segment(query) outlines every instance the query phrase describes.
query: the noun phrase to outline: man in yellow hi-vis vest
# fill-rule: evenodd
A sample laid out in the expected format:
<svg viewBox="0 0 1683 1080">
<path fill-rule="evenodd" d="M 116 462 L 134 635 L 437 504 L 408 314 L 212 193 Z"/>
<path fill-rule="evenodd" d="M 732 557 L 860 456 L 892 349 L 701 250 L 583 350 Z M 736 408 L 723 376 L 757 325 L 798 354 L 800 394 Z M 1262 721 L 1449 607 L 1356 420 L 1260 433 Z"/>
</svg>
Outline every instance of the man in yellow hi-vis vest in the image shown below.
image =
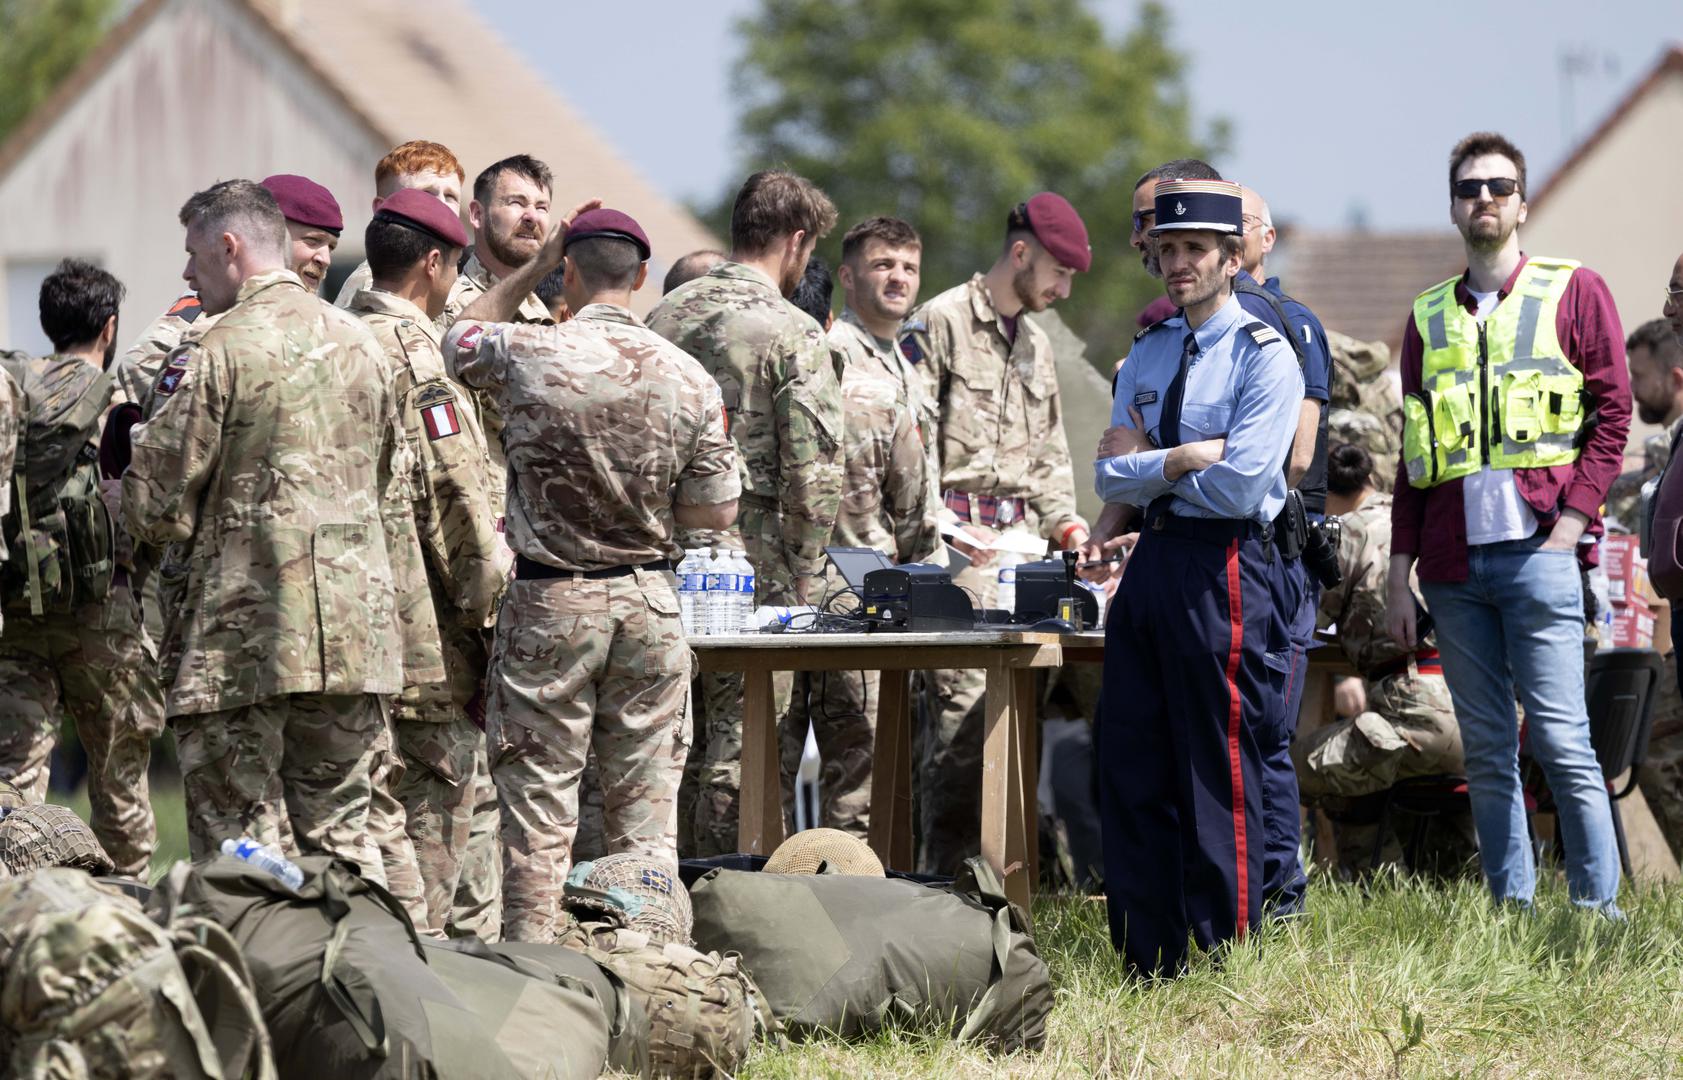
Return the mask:
<svg viewBox="0 0 1683 1080">
<path fill-rule="evenodd" d="M 1468 785 L 1485 874 L 1495 900 L 1530 905 L 1536 878 L 1517 763 L 1520 735 L 1514 707 L 1516 691 L 1525 708 L 1529 752 L 1540 762 L 1559 806 L 1571 901 L 1615 916 L 1620 867 L 1605 783 L 1588 735 L 1582 650 L 1584 615 L 1580 563 L 1593 560 L 1603 501 L 1620 468 L 1632 410 L 1620 322 L 1601 276 L 1568 260 L 1526 256 L 1517 233 L 1526 216 L 1524 155 L 1501 135 L 1485 132 L 1466 136 L 1450 154 L 1451 218 L 1466 241 L 1467 273 L 1428 289 L 1415 300 L 1400 355 L 1406 426 L 1392 512 L 1393 544 L 1387 591 L 1387 620 L 1391 633 L 1408 648 L 1417 646 L 1417 602 L 1408 583 L 1414 560 L 1464 742 Z"/>
</svg>

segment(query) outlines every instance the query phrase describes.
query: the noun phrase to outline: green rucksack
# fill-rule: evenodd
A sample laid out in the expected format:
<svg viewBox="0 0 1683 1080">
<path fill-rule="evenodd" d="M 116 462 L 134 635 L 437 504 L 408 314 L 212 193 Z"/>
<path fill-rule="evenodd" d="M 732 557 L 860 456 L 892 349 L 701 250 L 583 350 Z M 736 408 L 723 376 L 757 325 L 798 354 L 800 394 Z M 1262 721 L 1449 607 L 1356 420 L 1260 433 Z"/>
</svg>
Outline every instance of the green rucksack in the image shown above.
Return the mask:
<svg viewBox="0 0 1683 1080">
<path fill-rule="evenodd" d="M 757 1037 L 777 1038 L 778 1028 L 757 987 L 735 957 L 708 953 L 674 942 L 656 942 L 643 932 L 626 927 L 622 916 L 592 914 L 590 922 L 571 922 L 558 941 L 620 977 L 648 1020 L 648 1061 L 654 1076 L 699 1080 L 734 1075 Z"/>
<path fill-rule="evenodd" d="M 220 928 L 186 920 L 160 929 L 128 896 L 100 885 L 82 870 L 53 866 L 0 882 L 0 1075 L 73 1080 L 100 1078 L 210 1080 L 275 1077 L 268 1038 L 236 948 Z"/>
<path fill-rule="evenodd" d="M 610 1043 L 607 1011 L 597 999 L 593 988 L 585 981 L 559 976 L 548 968 L 496 954 L 475 937 L 448 942 L 423 940 L 428 966 L 476 1015 L 522 1076 L 561 1080 L 594 1080 L 608 1064 Z"/>
<path fill-rule="evenodd" d="M 177 864 L 156 887 L 148 909 L 160 922 L 185 916 L 203 917 L 225 928 L 237 943 L 252 973 L 257 998 L 274 1044 L 276 1065 L 283 1076 L 322 1078 L 425 1077 L 512 1080 L 521 1076 L 473 1011 L 429 967 L 417 935 L 397 902 L 383 889 L 360 877 L 353 864 L 318 855 L 293 859 L 305 879 L 296 892 L 267 871 L 228 855 L 200 865 Z"/>
<path fill-rule="evenodd" d="M 850 1038 L 895 1024 L 944 1028 L 961 1040 L 972 1040 L 1002 1051 L 1043 1046 L 1053 998 L 1047 967 L 1036 950 L 1026 915 L 1007 901 L 997 875 L 983 859 L 971 858 L 950 888 L 937 888 L 907 880 L 837 875 L 789 875 L 719 869 L 708 871 L 690 888 L 695 917 L 694 938 L 699 948 L 738 953 L 776 1015 L 794 1035 L 832 1033 Z"/>
<path fill-rule="evenodd" d="M 620 975 L 611 968 L 598 964 L 581 952 L 556 944 L 532 942 L 502 942 L 482 947 L 491 953 L 520 965 L 521 969 L 533 974 L 545 973 L 565 985 L 583 985 L 588 987 L 607 1018 L 609 1035 L 608 1067 L 621 1072 L 644 1077 L 654 1076 L 649 1056 L 649 1021 L 641 1005 Z M 478 944 L 477 939 L 457 939 L 457 943 Z"/>
<path fill-rule="evenodd" d="M 64 613 L 107 597 L 116 567 L 114 526 L 99 490 L 98 454 L 94 440 L 111 396 L 112 373 L 95 371 L 83 359 L 57 356 L 34 362 L 22 353 L 0 353 L 0 364 L 22 391 L 22 410 L 13 473 L 6 480 L 13 488 L 11 505 L 0 525 L 10 557 L 0 567 L 0 605 L 29 614 Z"/>
</svg>

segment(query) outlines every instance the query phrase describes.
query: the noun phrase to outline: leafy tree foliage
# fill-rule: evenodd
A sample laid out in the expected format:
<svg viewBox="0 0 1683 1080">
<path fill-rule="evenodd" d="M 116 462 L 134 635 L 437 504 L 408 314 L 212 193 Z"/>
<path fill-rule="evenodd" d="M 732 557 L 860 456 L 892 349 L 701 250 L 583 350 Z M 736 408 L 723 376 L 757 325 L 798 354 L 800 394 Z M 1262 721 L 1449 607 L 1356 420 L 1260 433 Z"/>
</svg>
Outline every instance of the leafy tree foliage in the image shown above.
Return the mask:
<svg viewBox="0 0 1683 1080">
<path fill-rule="evenodd" d="M 762 0 L 758 11 L 737 25 L 746 46 L 733 83 L 742 106 L 743 172 L 776 165 L 791 168 L 820 184 L 837 203 L 842 222 L 820 251 L 834 263 L 845 227 L 871 214 L 888 214 L 912 221 L 925 239 L 922 296 L 927 298 L 991 264 L 1001 245 L 1009 208 L 1040 190 L 1056 190 L 1071 200 L 1087 222 L 1094 252 L 1093 272 L 1077 277 L 1072 298 L 1058 309 L 1091 345 L 1090 354 L 1104 370 L 1126 347 L 1137 311 L 1161 292 L 1128 244 L 1133 183 L 1141 172 L 1172 157 L 1212 154 L 1226 138 L 1220 123 L 1204 139 L 1194 138 L 1183 60 L 1168 44 L 1169 16 L 1159 3 L 1146 3 L 1122 35 L 1108 34 L 1087 0 Z M 734 189 L 724 193 L 713 218 L 725 225 Z"/>
<path fill-rule="evenodd" d="M 115 0 L 0 0 L 0 140 L 11 134 L 100 40 L 108 25 L 115 7 Z"/>
</svg>

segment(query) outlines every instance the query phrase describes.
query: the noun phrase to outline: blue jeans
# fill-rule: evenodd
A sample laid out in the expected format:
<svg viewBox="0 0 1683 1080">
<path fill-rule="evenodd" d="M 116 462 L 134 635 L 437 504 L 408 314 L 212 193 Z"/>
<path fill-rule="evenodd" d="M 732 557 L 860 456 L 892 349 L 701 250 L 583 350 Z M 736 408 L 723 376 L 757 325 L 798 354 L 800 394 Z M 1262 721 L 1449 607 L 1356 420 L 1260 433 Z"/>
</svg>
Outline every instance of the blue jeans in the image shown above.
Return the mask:
<svg viewBox="0 0 1683 1080">
<path fill-rule="evenodd" d="M 1535 886 L 1535 862 L 1528 834 L 1517 758 L 1519 731 L 1514 706 L 1516 688 L 1524 708 L 1531 752 L 1543 768 L 1558 808 L 1571 900 L 1583 907 L 1613 907 L 1621 875 L 1605 780 L 1590 742 L 1585 697 L 1582 586 L 1574 553 L 1539 550 L 1545 536 L 1478 546 L 1469 549 L 1469 578 L 1463 583 L 1421 582 L 1421 591 L 1436 624 L 1436 639 L 1463 740 L 1471 805 L 1479 840 L 1481 865 L 1495 900 L 1530 904 Z"/>
</svg>

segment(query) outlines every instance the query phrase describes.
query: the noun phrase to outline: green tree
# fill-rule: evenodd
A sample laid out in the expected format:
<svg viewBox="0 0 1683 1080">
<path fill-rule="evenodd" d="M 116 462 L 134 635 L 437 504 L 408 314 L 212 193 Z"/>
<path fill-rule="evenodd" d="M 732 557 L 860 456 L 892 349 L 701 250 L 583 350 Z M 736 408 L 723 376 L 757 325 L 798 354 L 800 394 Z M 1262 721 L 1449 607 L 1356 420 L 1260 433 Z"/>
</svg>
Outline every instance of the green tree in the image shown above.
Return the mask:
<svg viewBox="0 0 1683 1080">
<path fill-rule="evenodd" d="M 101 39 L 115 9 L 115 0 L 0 0 L 0 140 L 11 134 Z"/>
<path fill-rule="evenodd" d="M 841 213 L 840 226 L 820 249 L 832 262 L 839 253 L 840 233 L 851 223 L 878 212 L 905 218 L 917 226 L 925 242 L 922 296 L 928 298 L 991 264 L 1002 243 L 1009 208 L 1040 190 L 1056 190 L 1070 199 L 1085 218 L 1094 251 L 1093 271 L 1076 279 L 1072 297 L 1058 309 L 1090 345 L 1089 354 L 1104 371 L 1126 347 L 1137 311 L 1160 291 L 1128 246 L 1133 182 L 1143 170 L 1175 157 L 1213 154 L 1226 139 L 1220 123 L 1203 139 L 1193 136 L 1183 60 L 1167 43 L 1169 18 L 1161 4 L 1147 2 L 1121 37 L 1107 32 L 1086 0 L 762 0 L 757 12 L 737 23 L 746 48 L 734 74 L 734 92 L 742 105 L 743 171 L 783 165 L 811 178 L 829 192 Z M 712 215 L 727 224 L 733 188 Z"/>
</svg>

